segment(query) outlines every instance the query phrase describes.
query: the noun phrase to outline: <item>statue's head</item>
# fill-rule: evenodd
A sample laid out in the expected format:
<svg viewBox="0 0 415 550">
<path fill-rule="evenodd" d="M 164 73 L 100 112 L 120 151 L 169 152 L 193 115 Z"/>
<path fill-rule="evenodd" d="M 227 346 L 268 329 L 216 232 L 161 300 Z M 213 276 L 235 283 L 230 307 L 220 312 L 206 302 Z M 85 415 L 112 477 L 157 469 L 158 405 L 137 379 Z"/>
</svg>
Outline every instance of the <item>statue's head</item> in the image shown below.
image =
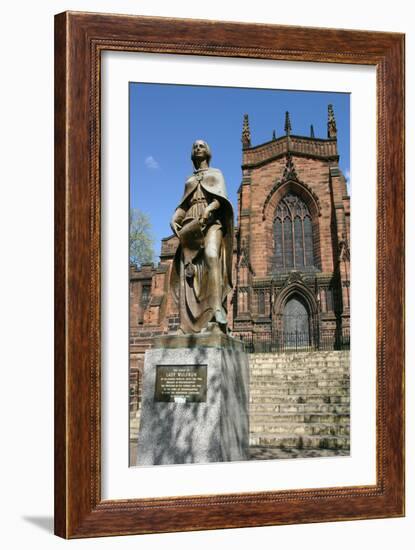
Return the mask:
<svg viewBox="0 0 415 550">
<path fill-rule="evenodd" d="M 192 148 L 191 157 L 194 164 L 197 160 L 201 161 L 206 159 L 209 165 L 211 158 L 211 153 L 209 145 L 205 141 L 201 140 L 196 140 L 193 144 Z"/>
</svg>

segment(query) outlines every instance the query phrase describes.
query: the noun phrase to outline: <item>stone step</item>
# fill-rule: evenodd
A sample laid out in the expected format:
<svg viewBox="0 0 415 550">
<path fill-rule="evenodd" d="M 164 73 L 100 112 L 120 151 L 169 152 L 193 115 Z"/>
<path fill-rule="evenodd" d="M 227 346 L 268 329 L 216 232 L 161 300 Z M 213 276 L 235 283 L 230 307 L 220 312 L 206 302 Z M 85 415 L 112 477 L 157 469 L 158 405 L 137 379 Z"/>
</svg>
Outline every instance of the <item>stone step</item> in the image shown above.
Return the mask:
<svg viewBox="0 0 415 550">
<path fill-rule="evenodd" d="M 266 358 L 258 358 L 252 355 L 248 357 L 250 365 L 270 365 L 277 364 L 286 366 L 295 365 L 299 366 L 316 365 L 321 366 L 325 365 L 329 366 L 342 365 L 347 365 L 350 361 L 350 357 L 325 358 L 315 357 L 299 358 L 295 358 L 288 360 L 272 354 L 271 356 Z"/>
<path fill-rule="evenodd" d="M 295 448 L 299 449 L 303 448 L 308 449 L 337 449 L 350 450 L 350 438 L 347 436 L 327 436 L 309 435 L 299 436 L 294 434 L 290 435 L 282 435 L 263 433 L 262 434 L 250 435 L 250 445 L 285 448 Z"/>
<path fill-rule="evenodd" d="M 341 362 L 320 362 L 310 361 L 305 363 L 301 362 L 286 363 L 275 360 L 264 362 L 254 362 L 250 361 L 249 363 L 251 371 L 256 369 L 260 370 L 269 369 L 275 369 L 283 371 L 296 371 L 313 369 L 317 368 L 330 370 L 332 369 L 349 370 L 349 361 Z"/>
<path fill-rule="evenodd" d="M 264 357 L 268 357 L 272 355 L 286 359 L 290 359 L 293 357 L 303 358 L 312 357 L 328 358 L 333 357 L 346 357 L 351 354 L 349 350 L 338 350 L 322 351 L 315 350 L 311 351 L 302 351 L 294 352 L 296 351 L 284 352 L 259 352 L 250 354 L 254 357 L 259 358 Z"/>
<path fill-rule="evenodd" d="M 284 422 L 286 423 L 272 424 L 250 424 L 250 435 L 260 435 L 265 433 L 269 434 L 290 435 L 304 435 L 335 436 L 350 436 L 350 429 L 349 425 L 335 424 L 324 424 L 312 423 L 308 424 L 299 422 Z"/>
<path fill-rule="evenodd" d="M 328 379 L 310 378 L 310 377 L 291 380 L 284 380 L 277 377 L 264 377 L 260 379 L 250 380 L 250 389 L 263 389 L 269 387 L 293 388 L 294 387 L 317 387 L 324 388 L 337 387 L 342 388 L 350 386 L 350 380 L 347 378 Z"/>
<path fill-rule="evenodd" d="M 299 366 L 298 368 L 279 366 L 281 365 L 275 365 L 259 366 L 257 365 L 250 368 L 250 376 L 279 375 L 319 375 L 323 374 L 328 375 L 350 375 L 350 370 L 348 366 L 346 367 L 338 366 L 334 367 L 320 366 L 322 367 L 314 366 Z"/>
<path fill-rule="evenodd" d="M 286 423 L 311 423 L 334 424 L 350 424 L 350 414 L 320 413 L 277 413 L 273 412 L 269 413 L 252 413 L 252 410 L 250 413 L 250 425 L 269 424 L 273 424 L 271 425 Z"/>
<path fill-rule="evenodd" d="M 274 356 L 267 359 L 257 359 L 249 358 L 249 364 L 251 367 L 260 366 L 260 367 L 267 366 L 280 366 L 286 368 L 302 368 L 312 366 L 324 367 L 325 366 L 332 368 L 337 366 L 346 367 L 350 364 L 349 358 L 327 359 L 309 358 L 306 360 L 298 360 L 292 361 L 280 360 L 278 356 Z"/>
<path fill-rule="evenodd" d="M 350 377 L 350 373 L 348 368 L 332 368 L 330 369 L 324 368 L 319 369 L 315 368 L 287 369 L 271 368 L 256 368 L 250 370 L 250 379 L 260 379 L 264 377 L 278 377 L 282 379 L 289 380 L 300 377 L 325 378 L 335 378 Z"/>
<path fill-rule="evenodd" d="M 309 404 L 313 403 L 324 404 L 335 404 L 350 405 L 350 398 L 348 394 L 343 396 L 337 395 L 321 395 L 323 394 L 315 395 L 291 395 L 287 394 L 275 395 L 261 395 L 250 396 L 250 403 L 255 404 L 272 404 L 276 405 L 283 404 Z"/>
<path fill-rule="evenodd" d="M 250 390 L 261 390 L 271 388 L 275 388 L 276 390 L 291 389 L 295 388 L 300 390 L 314 388 L 338 388 L 340 389 L 349 388 L 350 384 L 348 379 L 323 380 L 317 379 L 307 379 L 286 381 L 270 377 L 264 380 L 255 380 L 250 382 Z"/>
<path fill-rule="evenodd" d="M 130 432 L 130 439 L 136 439 L 138 436 L 140 417 L 140 411 L 138 408 L 138 410 L 131 414 L 130 415 L 130 426 L 129 424 Z"/>
<path fill-rule="evenodd" d="M 310 387 L 298 386 L 286 386 L 272 387 L 272 386 L 260 388 L 255 387 L 250 389 L 250 395 L 252 399 L 258 398 L 273 397 L 279 398 L 285 396 L 293 396 L 302 397 L 306 400 L 308 396 L 332 396 L 345 397 L 349 396 L 349 387 Z"/>
<path fill-rule="evenodd" d="M 336 360 L 326 360 L 322 361 L 317 359 L 309 359 L 306 361 L 287 361 L 281 360 L 277 357 L 271 357 L 268 359 L 250 359 L 249 363 L 251 367 L 261 367 L 277 365 L 287 368 L 316 367 L 347 367 L 350 363 L 349 359 Z"/>
<path fill-rule="evenodd" d="M 340 368 L 344 369 L 349 367 L 349 361 L 321 362 L 314 361 L 300 362 L 292 362 L 288 363 L 280 361 L 274 358 L 273 360 L 267 361 L 249 361 L 250 368 L 253 369 L 257 368 L 261 369 L 266 368 L 277 368 L 287 370 L 293 369 L 296 370 L 300 369 L 317 368 L 326 368 L 331 369 L 336 368 Z"/>
<path fill-rule="evenodd" d="M 331 404 L 320 403 L 294 404 L 290 403 L 286 404 L 262 403 L 251 403 L 250 408 L 250 414 L 273 413 L 283 413 L 316 414 L 322 413 L 335 414 L 349 414 L 350 410 L 349 405 Z"/>
</svg>

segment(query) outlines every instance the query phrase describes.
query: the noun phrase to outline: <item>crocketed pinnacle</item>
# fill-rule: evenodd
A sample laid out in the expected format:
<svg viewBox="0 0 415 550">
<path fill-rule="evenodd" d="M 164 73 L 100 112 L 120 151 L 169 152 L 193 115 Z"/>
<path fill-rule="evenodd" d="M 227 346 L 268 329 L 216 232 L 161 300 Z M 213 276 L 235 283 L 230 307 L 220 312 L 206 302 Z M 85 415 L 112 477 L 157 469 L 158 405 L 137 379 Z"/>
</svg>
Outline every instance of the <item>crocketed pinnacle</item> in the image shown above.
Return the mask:
<svg viewBox="0 0 415 550">
<path fill-rule="evenodd" d="M 250 131 L 248 114 L 244 114 L 243 123 L 242 136 L 241 140 L 242 142 L 243 148 L 249 148 L 251 145 L 251 135 Z"/>
<path fill-rule="evenodd" d="M 334 114 L 333 105 L 329 103 L 328 108 L 328 115 L 327 132 L 328 138 L 336 139 L 337 137 L 337 131 L 336 122 Z"/>
<path fill-rule="evenodd" d="M 286 135 L 290 135 L 292 130 L 291 125 L 290 116 L 288 111 L 286 111 L 285 118 L 285 123 L 284 130 L 286 134 Z"/>
</svg>

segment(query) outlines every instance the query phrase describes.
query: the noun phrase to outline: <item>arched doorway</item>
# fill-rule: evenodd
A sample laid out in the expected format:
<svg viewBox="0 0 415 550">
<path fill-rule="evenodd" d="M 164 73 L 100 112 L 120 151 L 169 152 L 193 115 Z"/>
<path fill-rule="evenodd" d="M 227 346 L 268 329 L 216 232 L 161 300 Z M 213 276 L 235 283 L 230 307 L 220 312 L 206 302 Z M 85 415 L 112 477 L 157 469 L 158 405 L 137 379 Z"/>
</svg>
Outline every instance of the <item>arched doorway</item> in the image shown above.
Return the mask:
<svg viewBox="0 0 415 550">
<path fill-rule="evenodd" d="M 307 348 L 311 345 L 310 330 L 310 312 L 304 299 L 297 294 L 295 294 L 289 298 L 285 304 L 283 312 L 283 340 L 285 348 Z"/>
</svg>

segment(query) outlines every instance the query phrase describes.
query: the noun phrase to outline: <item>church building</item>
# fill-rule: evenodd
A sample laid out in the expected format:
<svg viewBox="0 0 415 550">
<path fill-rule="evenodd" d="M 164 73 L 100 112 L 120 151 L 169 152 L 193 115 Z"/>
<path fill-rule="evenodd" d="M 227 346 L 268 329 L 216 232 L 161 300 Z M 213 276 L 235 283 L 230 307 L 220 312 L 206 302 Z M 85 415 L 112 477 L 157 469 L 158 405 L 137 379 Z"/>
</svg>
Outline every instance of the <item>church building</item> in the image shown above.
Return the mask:
<svg viewBox="0 0 415 550">
<path fill-rule="evenodd" d="M 284 132 L 279 138 L 273 133 L 271 140 L 257 145 L 252 144 L 248 114 L 244 115 L 242 134 L 242 179 L 238 192 L 233 259 L 233 290 L 228 299 L 228 319 L 232 335 L 243 340 L 250 352 L 285 351 L 340 350 L 349 348 L 350 286 L 350 203 L 345 178 L 339 167 L 336 123 L 333 107 L 328 105 L 327 138 L 315 137 L 312 125 L 308 137 L 293 134 L 289 113 L 286 113 Z M 178 240 L 174 235 L 163 239 L 159 265 L 144 265 L 138 269 L 132 266 L 130 272 L 130 384 L 133 402 L 145 351 L 150 345 L 152 336 L 177 330 L 178 314 L 169 291 L 169 275 Z"/>
</svg>

